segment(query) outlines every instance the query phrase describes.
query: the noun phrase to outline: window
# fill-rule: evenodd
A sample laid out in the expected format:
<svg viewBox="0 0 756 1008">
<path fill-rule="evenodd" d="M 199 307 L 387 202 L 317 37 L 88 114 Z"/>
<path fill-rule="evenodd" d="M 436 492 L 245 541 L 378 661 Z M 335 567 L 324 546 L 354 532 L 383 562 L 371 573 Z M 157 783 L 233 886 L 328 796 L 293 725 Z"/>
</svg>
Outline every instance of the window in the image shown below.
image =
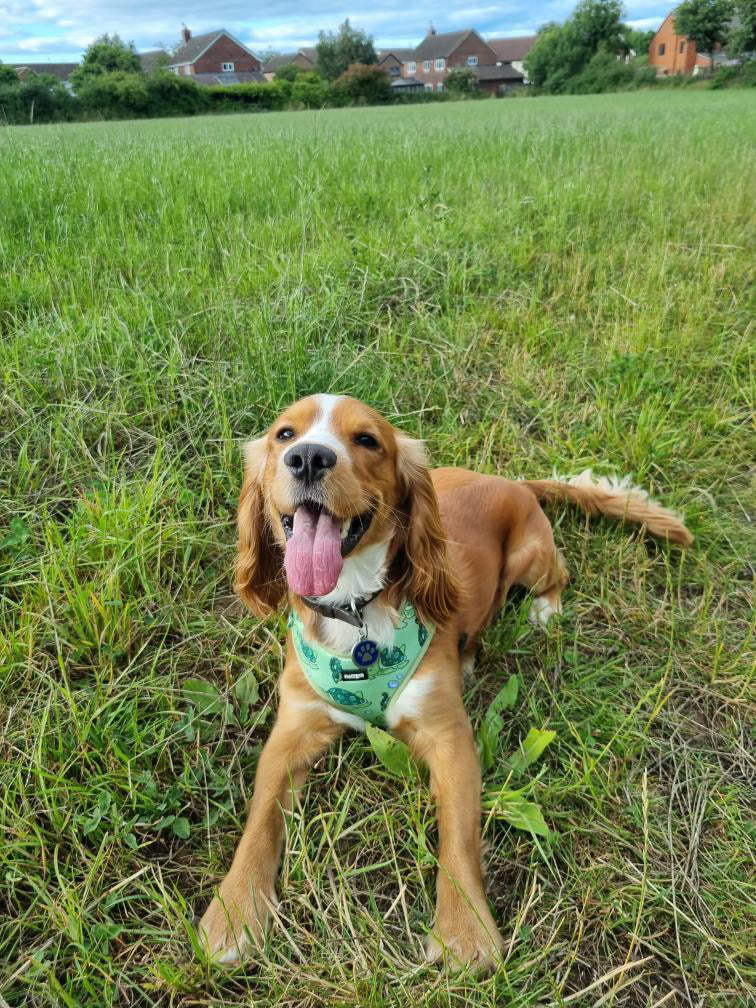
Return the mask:
<svg viewBox="0 0 756 1008">
<path fill-rule="evenodd" d="M 235 68 L 235 64 L 232 62 L 223 62 L 221 65 L 222 72 L 233 72 Z"/>
<path fill-rule="evenodd" d="M 658 52 L 659 56 L 663 56 L 665 53 L 666 47 L 665 43 L 660 43 L 658 48 Z"/>
<path fill-rule="evenodd" d="M 474 55 L 467 56 L 467 66 L 473 67 L 478 65 L 478 57 Z"/>
<path fill-rule="evenodd" d="M 683 53 L 685 48 L 685 43 L 686 42 L 682 41 L 680 42 L 679 51 L 681 53 Z"/>
<path fill-rule="evenodd" d="M 394 76 L 395 77 L 399 76 L 400 72 L 400 67 L 395 65 L 390 67 L 389 72 L 390 76 Z"/>
<path fill-rule="evenodd" d="M 431 68 L 431 61 L 426 59 L 423 63 L 423 71 L 425 72 L 429 72 Z"/>
<path fill-rule="evenodd" d="M 427 91 L 433 91 L 433 87 L 432 83 L 430 83 L 426 82 L 424 86 L 426 92 Z"/>
<path fill-rule="evenodd" d="M 409 61 L 407 65 L 407 70 L 409 74 L 416 74 L 416 61 Z"/>
<path fill-rule="evenodd" d="M 438 71 L 443 71 L 445 67 L 445 60 L 442 58 L 437 58 L 435 61 L 435 69 Z"/>
<path fill-rule="evenodd" d="M 441 92 L 444 90 L 444 86 L 442 82 L 438 82 L 436 86 L 436 88 L 437 92 Z"/>
</svg>

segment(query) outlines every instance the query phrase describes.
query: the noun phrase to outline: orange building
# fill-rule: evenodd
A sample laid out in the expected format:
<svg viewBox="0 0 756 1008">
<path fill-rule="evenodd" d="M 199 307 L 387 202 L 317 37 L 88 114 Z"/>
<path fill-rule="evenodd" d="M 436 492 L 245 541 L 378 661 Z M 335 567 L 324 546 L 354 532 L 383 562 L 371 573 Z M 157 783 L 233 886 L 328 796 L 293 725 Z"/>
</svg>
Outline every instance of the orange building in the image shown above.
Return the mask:
<svg viewBox="0 0 756 1008">
<path fill-rule="evenodd" d="M 655 68 L 657 76 L 692 75 L 697 62 L 696 46 L 695 42 L 677 34 L 675 28 L 675 13 L 673 10 L 665 19 L 653 38 L 649 50 L 648 64 Z"/>
</svg>

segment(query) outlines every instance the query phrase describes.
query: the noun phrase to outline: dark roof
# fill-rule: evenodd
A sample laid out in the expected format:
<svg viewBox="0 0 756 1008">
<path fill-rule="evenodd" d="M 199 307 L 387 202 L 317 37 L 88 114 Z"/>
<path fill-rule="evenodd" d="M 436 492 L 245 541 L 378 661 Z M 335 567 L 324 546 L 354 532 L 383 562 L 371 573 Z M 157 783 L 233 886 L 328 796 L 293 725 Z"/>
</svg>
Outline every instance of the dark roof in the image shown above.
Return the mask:
<svg viewBox="0 0 756 1008">
<path fill-rule="evenodd" d="M 40 75 L 45 74 L 51 75 L 61 80 L 67 80 L 71 73 L 80 65 L 76 63 L 21 63 L 19 64 L 8 64 L 18 72 L 26 70 L 26 71 Z"/>
<path fill-rule="evenodd" d="M 424 88 L 424 83 L 416 78 L 413 77 L 409 78 L 397 78 L 391 81 L 391 87 L 396 88 L 415 88 L 420 87 Z"/>
<path fill-rule="evenodd" d="M 279 69 L 284 66 L 291 64 L 298 54 L 297 52 L 274 55 L 266 61 L 263 67 L 265 72 L 272 72 Z"/>
<path fill-rule="evenodd" d="M 255 55 L 225 29 L 221 29 L 206 34 L 192 37 L 188 41 L 178 48 L 171 57 L 170 67 L 182 64 L 192 64 L 218 39 L 222 36 L 228 37 L 251 55 Z"/>
<path fill-rule="evenodd" d="M 182 79 L 189 79 L 200 85 L 211 86 L 216 86 L 220 85 L 227 86 L 235 85 L 254 82 L 260 82 L 267 83 L 265 77 L 261 72 L 251 71 L 241 71 L 239 72 L 199 73 L 194 74 Z"/>
<path fill-rule="evenodd" d="M 495 52 L 499 60 L 506 62 L 510 62 L 514 60 L 522 60 L 531 50 L 537 38 L 536 35 L 519 37 L 488 39 L 488 44 Z"/>
<path fill-rule="evenodd" d="M 164 49 L 158 49 L 137 54 L 143 73 L 151 73 L 158 66 L 167 66 L 171 64 L 172 58 L 170 54 Z"/>
<path fill-rule="evenodd" d="M 284 66 L 291 64 L 297 56 L 302 55 L 314 65 L 317 61 L 316 47 L 302 47 L 296 51 L 276 56 L 272 56 L 264 65 L 264 72 L 274 72 Z"/>
<path fill-rule="evenodd" d="M 493 81 L 499 80 L 513 82 L 523 82 L 524 79 L 523 74 L 514 69 L 511 65 L 481 65 L 471 68 L 478 80 Z"/>
<path fill-rule="evenodd" d="M 388 48 L 378 50 L 377 55 L 379 63 L 382 62 L 385 57 L 392 55 L 401 62 L 406 62 L 415 59 L 415 50 L 412 48 Z"/>
<path fill-rule="evenodd" d="M 472 32 L 472 30 L 464 30 L 460 31 L 440 34 L 430 34 L 414 49 L 414 58 L 422 60 L 426 59 L 445 58 L 450 56 Z"/>
</svg>

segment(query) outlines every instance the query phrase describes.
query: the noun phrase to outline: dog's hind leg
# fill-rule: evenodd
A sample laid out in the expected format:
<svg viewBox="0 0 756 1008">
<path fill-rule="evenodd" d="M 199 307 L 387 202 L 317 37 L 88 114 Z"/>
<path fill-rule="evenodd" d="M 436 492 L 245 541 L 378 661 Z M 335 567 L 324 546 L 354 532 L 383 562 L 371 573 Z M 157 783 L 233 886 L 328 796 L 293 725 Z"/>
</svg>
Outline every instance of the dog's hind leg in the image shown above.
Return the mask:
<svg viewBox="0 0 756 1008">
<path fill-rule="evenodd" d="M 503 573 L 501 603 L 504 601 L 511 586 L 517 584 L 535 593 L 529 615 L 531 621 L 546 624 L 552 615 L 562 613 L 561 594 L 568 581 L 567 567 L 562 555 L 555 545 L 551 525 L 543 511 L 537 505 L 528 517 L 522 529 L 510 539 Z"/>
</svg>

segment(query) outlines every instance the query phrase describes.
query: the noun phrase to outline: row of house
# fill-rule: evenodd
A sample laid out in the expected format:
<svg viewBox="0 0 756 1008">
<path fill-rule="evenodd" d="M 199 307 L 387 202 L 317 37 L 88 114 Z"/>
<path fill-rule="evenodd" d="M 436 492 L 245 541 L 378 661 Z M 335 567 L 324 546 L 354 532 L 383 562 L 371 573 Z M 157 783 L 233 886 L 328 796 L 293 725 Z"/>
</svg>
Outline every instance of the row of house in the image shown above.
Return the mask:
<svg viewBox="0 0 756 1008">
<path fill-rule="evenodd" d="M 485 40 L 473 30 L 437 34 L 433 27 L 417 47 L 378 50 L 378 62 L 386 71 L 393 87 L 403 91 L 443 90 L 446 76 L 452 69 L 463 67 L 473 70 L 481 90 L 497 93 L 525 82 L 523 62 L 537 36 Z M 283 65 L 293 64 L 305 71 L 316 70 L 317 56 L 315 47 L 303 47 L 294 52 L 272 57 L 263 65 L 256 55 L 225 29 L 194 36 L 188 27 L 182 26 L 182 42 L 171 55 L 161 49 L 139 53 L 142 70 L 149 73 L 159 66 L 204 85 L 231 85 L 254 81 L 272 80 Z M 47 73 L 66 81 L 79 64 L 71 63 L 14 65 L 22 80 L 31 73 Z"/>
<path fill-rule="evenodd" d="M 538 36 L 484 39 L 472 29 L 437 34 L 432 25 L 425 38 L 415 48 L 394 48 L 377 50 L 378 62 L 386 70 L 393 88 L 402 91 L 443 91 L 448 72 L 460 68 L 470 69 L 477 78 L 479 89 L 491 93 L 501 93 L 527 82 L 524 61 Z M 222 29 L 196 36 L 184 24 L 179 45 L 172 55 L 161 49 L 138 54 L 143 70 L 148 73 L 160 66 L 203 85 L 231 85 L 254 81 L 272 80 L 284 65 L 294 64 L 304 71 L 316 70 L 317 50 L 312 46 L 272 57 L 264 63 L 228 31 Z M 663 22 L 650 44 L 649 65 L 655 67 L 658 76 L 693 74 L 710 65 L 710 55 L 697 52 L 695 42 L 675 33 L 674 10 Z M 29 64 L 13 64 L 22 80 L 32 73 L 48 73 L 66 82 L 78 63 Z M 714 54 L 715 64 L 728 63 L 726 55 L 719 51 Z"/>
<path fill-rule="evenodd" d="M 438 34 L 431 25 L 428 35 L 414 48 L 394 48 L 377 50 L 378 62 L 386 71 L 394 88 L 404 91 L 443 91 L 447 74 L 453 69 L 468 68 L 475 74 L 480 90 L 496 93 L 522 84 L 527 80 L 522 63 L 536 40 L 536 35 L 484 40 L 477 32 L 471 29 Z M 293 64 L 305 71 L 316 69 L 317 58 L 315 47 L 303 47 L 295 51 L 273 57 L 262 68 L 266 79 L 271 80 L 283 66 Z"/>
</svg>

